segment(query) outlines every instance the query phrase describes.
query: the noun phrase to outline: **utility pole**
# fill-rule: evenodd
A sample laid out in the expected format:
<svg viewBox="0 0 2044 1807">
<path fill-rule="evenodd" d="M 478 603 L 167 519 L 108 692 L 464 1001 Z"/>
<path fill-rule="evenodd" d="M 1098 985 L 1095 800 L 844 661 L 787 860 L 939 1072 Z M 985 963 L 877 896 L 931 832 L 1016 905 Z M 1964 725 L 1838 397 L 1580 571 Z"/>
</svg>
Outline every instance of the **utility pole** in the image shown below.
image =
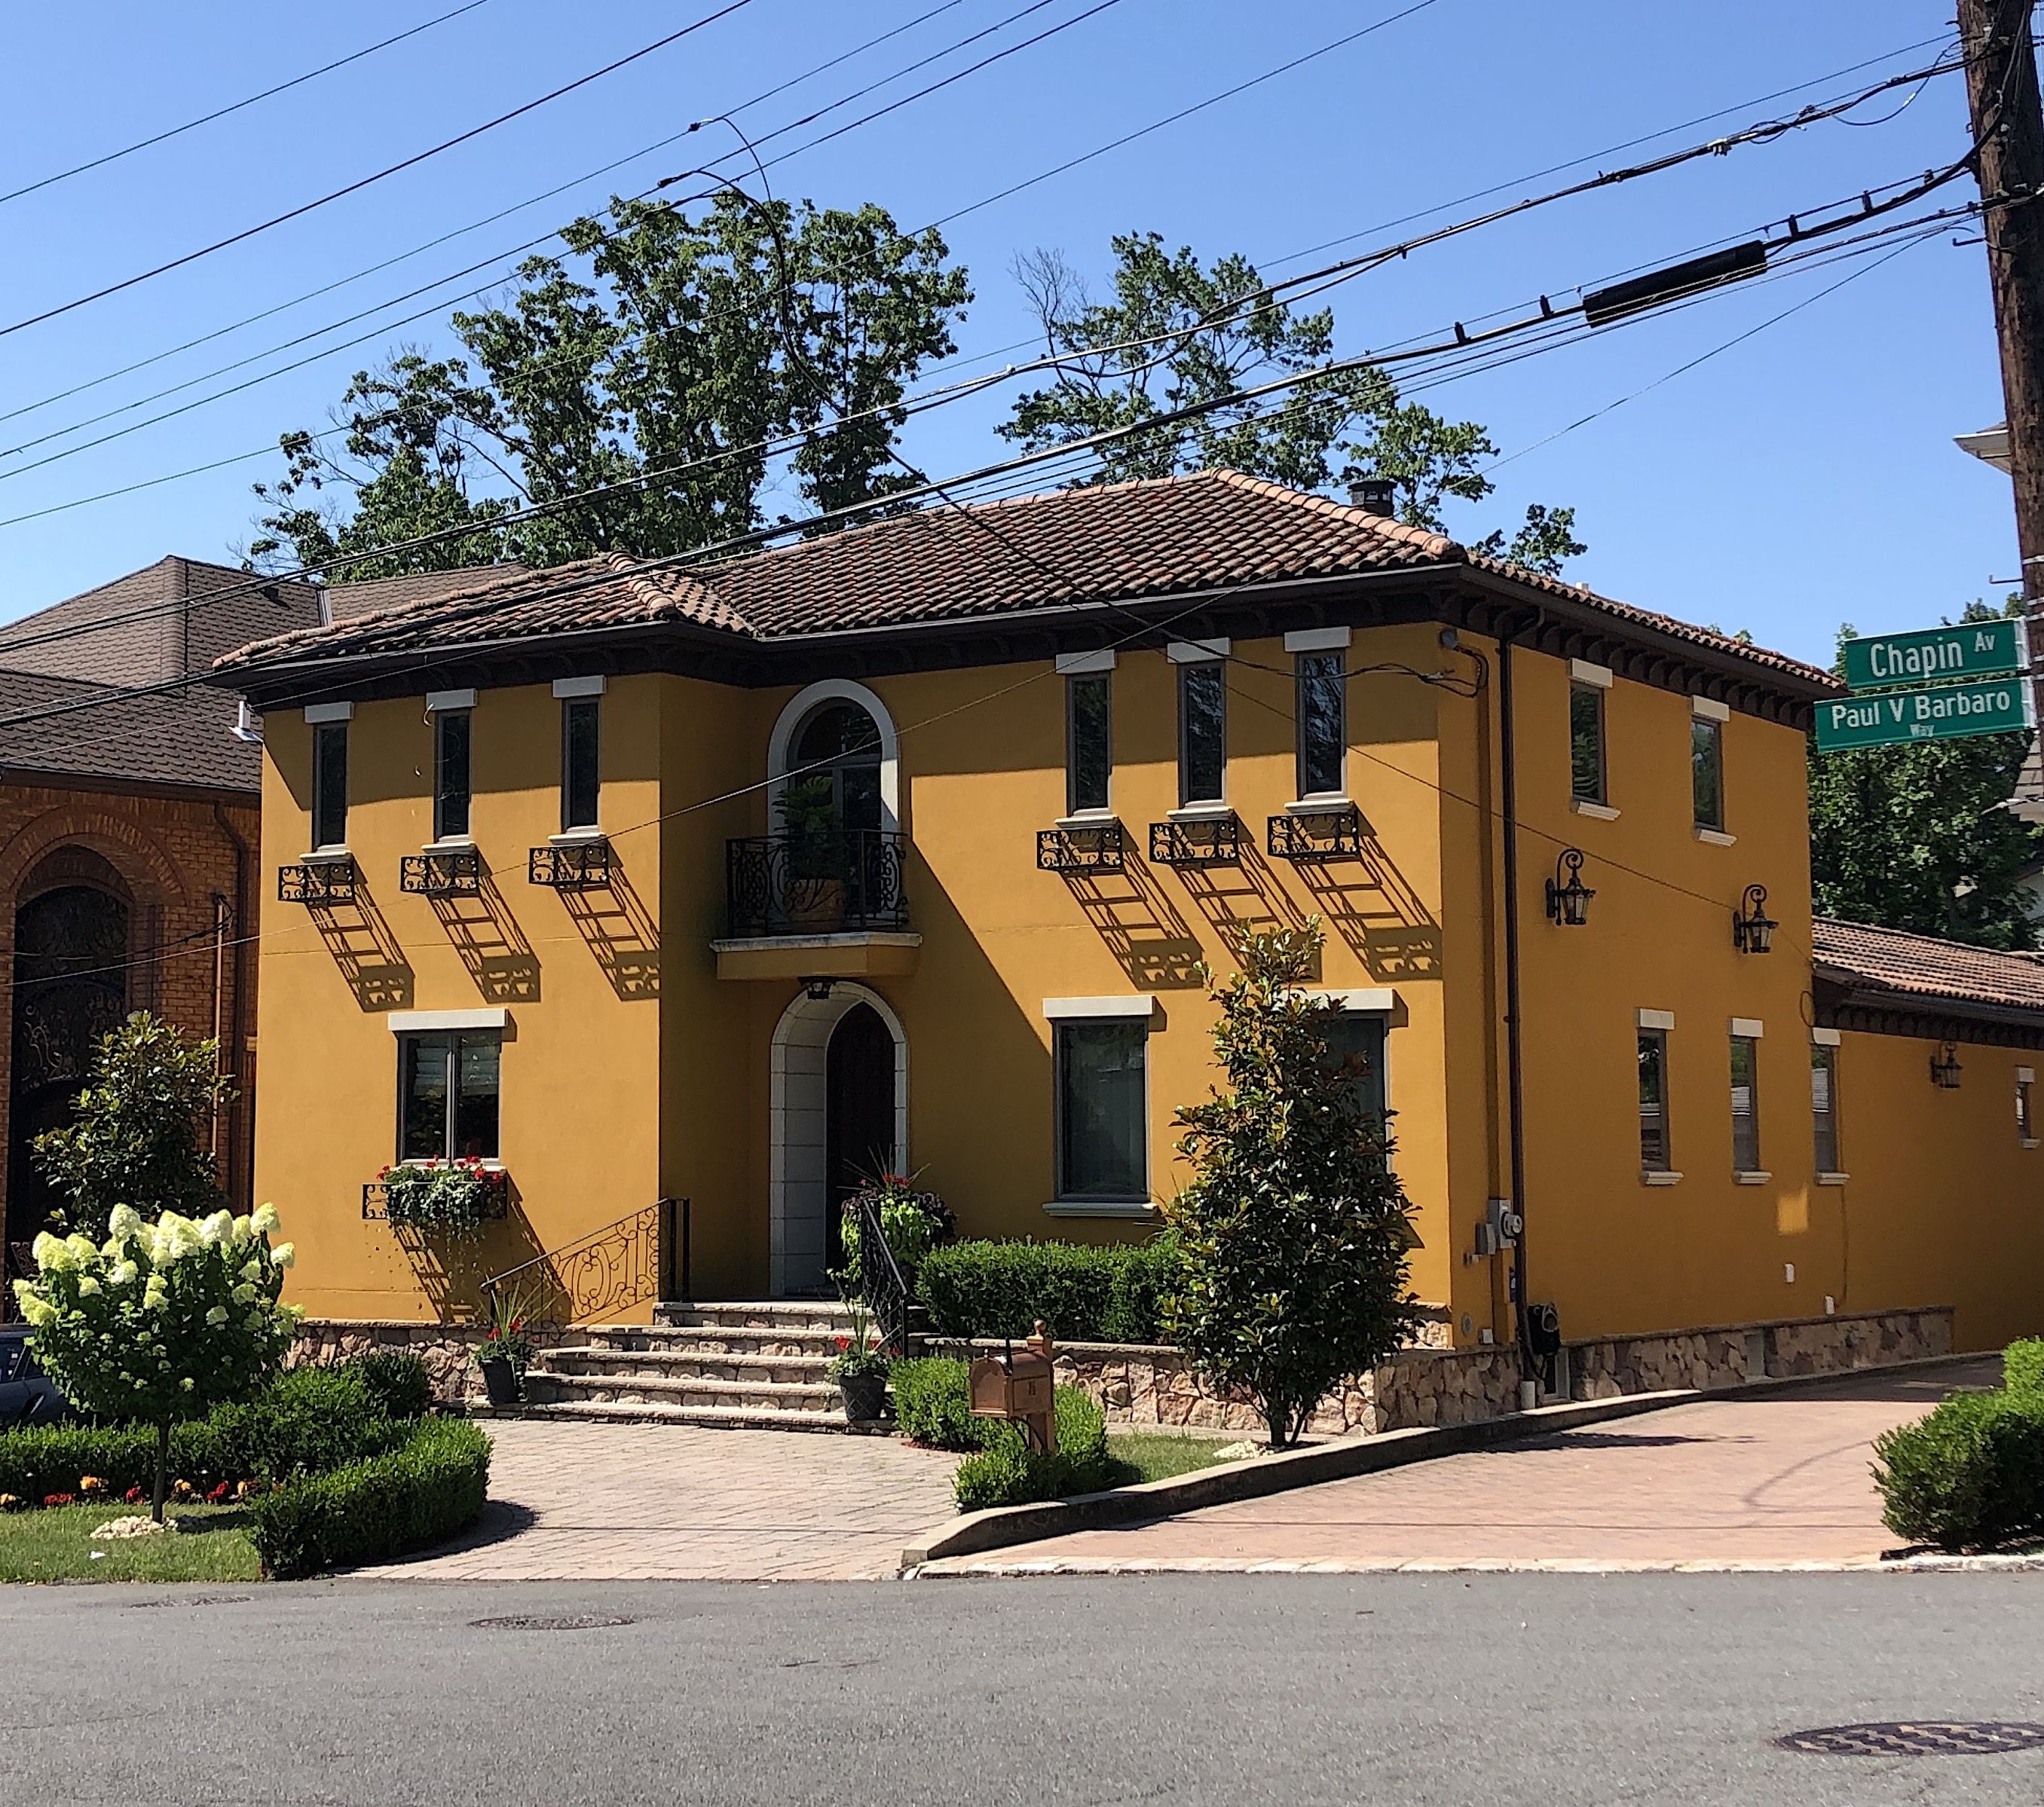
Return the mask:
<svg viewBox="0 0 2044 1807">
<path fill-rule="evenodd" d="M 1977 178 L 1986 208 L 1983 219 L 2008 417 L 2007 430 L 2036 719 L 2044 721 L 2044 207 L 2031 200 L 2044 190 L 2044 122 L 2030 21 L 2032 0 L 1958 0 L 1958 21 L 1965 68 Z M 2026 819 L 2044 819 L 2044 762 L 2034 750 L 2019 779 L 2013 804 Z"/>
</svg>

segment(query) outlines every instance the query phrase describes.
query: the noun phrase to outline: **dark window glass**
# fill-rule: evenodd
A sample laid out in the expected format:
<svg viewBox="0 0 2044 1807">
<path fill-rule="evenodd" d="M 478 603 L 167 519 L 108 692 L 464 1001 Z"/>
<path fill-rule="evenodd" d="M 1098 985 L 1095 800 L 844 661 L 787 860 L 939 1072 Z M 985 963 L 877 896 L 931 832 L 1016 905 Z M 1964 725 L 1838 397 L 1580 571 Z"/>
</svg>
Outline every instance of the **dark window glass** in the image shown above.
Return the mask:
<svg viewBox="0 0 2044 1807">
<path fill-rule="evenodd" d="M 1384 1134 L 1389 1108 L 1385 1069 L 1388 1020 L 1380 1014 L 1343 1011 L 1327 1014 L 1320 1025 L 1332 1063 L 1342 1070 L 1346 1079 L 1350 1106 L 1374 1136 Z"/>
<path fill-rule="evenodd" d="M 2019 1078 L 2016 1085 L 2016 1118 L 2020 1138 L 2026 1142 L 2036 1139 L 2032 1095 L 2032 1081 Z"/>
<path fill-rule="evenodd" d="M 600 698 L 564 699 L 563 704 L 562 828 L 565 831 L 598 827 Z"/>
<path fill-rule="evenodd" d="M 878 728 L 867 712 L 855 702 L 840 701 L 824 704 L 805 719 L 792 742 L 790 785 L 804 785 L 805 795 L 820 796 L 828 789 L 836 828 L 850 831 L 878 831 L 882 822 L 880 780 L 883 752 Z"/>
<path fill-rule="evenodd" d="M 1666 1035 L 1662 1030 L 1642 1030 L 1638 1037 L 1639 1102 L 1642 1168 L 1651 1172 L 1670 1170 L 1666 1061 Z"/>
<path fill-rule="evenodd" d="M 1757 1091 L 1757 1042 L 1751 1037 L 1735 1035 L 1730 1038 L 1731 1092 L 1734 1171 L 1747 1173 L 1761 1170 Z"/>
<path fill-rule="evenodd" d="M 1811 1049 L 1812 1111 L 1815 1170 L 1821 1173 L 1841 1172 L 1837 1111 L 1836 1048 L 1829 1045 L 1813 1045 Z"/>
<path fill-rule="evenodd" d="M 1599 686 L 1577 683 L 1570 688 L 1570 724 L 1572 795 L 1577 800 L 1602 804 L 1606 803 L 1604 727 L 1604 691 Z"/>
<path fill-rule="evenodd" d="M 441 1159 L 457 1156 L 494 1159 L 498 1153 L 501 1038 L 494 1034 L 408 1035 L 400 1040 L 401 1159 Z"/>
<path fill-rule="evenodd" d="M 1074 674 L 1068 678 L 1068 814 L 1108 808 L 1112 761 L 1110 679 L 1108 673 Z"/>
<path fill-rule="evenodd" d="M 1722 792 L 1722 724 L 1716 721 L 1694 716 L 1692 730 L 1692 791 L 1695 826 L 1723 831 L 1724 817 Z"/>
<path fill-rule="evenodd" d="M 1226 686 L 1224 663 L 1215 660 L 1180 666 L 1180 804 L 1217 803 L 1224 797 Z"/>
<path fill-rule="evenodd" d="M 435 834 L 436 840 L 467 836 L 470 831 L 471 800 L 471 712 L 464 709 L 440 711 L 436 716 L 436 759 Z"/>
<path fill-rule="evenodd" d="M 314 848 L 343 846 L 346 844 L 348 789 L 348 723 L 319 723 L 313 728 L 313 838 Z"/>
<path fill-rule="evenodd" d="M 1146 1201 L 1148 1198 L 1145 1065 L 1148 1027 L 1139 1019 L 1061 1022 L 1055 1026 L 1058 1137 L 1058 1190 L 1061 1199 Z"/>
<path fill-rule="evenodd" d="M 1297 781 L 1300 796 L 1344 794 L 1346 740 L 1344 656 L 1339 652 L 1302 654 L 1297 656 Z"/>
</svg>

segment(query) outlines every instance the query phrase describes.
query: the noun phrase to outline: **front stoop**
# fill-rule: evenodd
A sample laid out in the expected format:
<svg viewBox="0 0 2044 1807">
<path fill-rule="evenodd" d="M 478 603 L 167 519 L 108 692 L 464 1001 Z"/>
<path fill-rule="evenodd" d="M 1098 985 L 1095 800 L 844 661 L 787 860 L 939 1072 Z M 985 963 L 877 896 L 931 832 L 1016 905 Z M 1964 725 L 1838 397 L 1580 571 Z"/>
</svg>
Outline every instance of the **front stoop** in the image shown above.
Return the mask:
<svg viewBox="0 0 2044 1807">
<path fill-rule="evenodd" d="M 526 1377 L 527 1417 L 744 1429 L 843 1432 L 850 1429 L 828 1370 L 838 1352 L 836 1339 L 850 1333 L 850 1313 L 840 1303 L 800 1301 L 660 1305 L 653 1326 L 590 1328 L 585 1344 L 541 1352 Z"/>
</svg>

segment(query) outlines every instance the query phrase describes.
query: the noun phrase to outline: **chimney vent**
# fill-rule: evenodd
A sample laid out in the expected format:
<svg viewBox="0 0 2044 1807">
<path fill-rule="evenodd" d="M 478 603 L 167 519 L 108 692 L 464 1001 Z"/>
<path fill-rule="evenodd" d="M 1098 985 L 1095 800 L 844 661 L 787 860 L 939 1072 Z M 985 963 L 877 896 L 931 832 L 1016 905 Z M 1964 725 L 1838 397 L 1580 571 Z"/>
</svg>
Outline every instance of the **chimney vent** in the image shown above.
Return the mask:
<svg viewBox="0 0 2044 1807">
<path fill-rule="evenodd" d="M 1359 481 L 1349 486 L 1350 505 L 1364 512 L 1379 517 L 1389 518 L 1394 515 L 1395 485 L 1391 480 L 1373 477 Z"/>
</svg>

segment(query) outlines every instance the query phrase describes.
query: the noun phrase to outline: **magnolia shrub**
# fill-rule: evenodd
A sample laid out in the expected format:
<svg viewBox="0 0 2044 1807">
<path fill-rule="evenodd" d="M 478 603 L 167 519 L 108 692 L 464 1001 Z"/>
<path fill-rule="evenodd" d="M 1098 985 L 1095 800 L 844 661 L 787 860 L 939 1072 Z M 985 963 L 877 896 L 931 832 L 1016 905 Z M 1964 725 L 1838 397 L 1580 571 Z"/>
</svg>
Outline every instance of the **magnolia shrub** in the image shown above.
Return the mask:
<svg viewBox="0 0 2044 1807">
<path fill-rule="evenodd" d="M 219 1403 L 250 1398 L 277 1372 L 302 1314 L 279 1301 L 284 1274 L 294 1260 L 290 1243 L 271 1244 L 279 1219 L 268 1204 L 239 1218 L 224 1208 L 199 1221 L 167 1211 L 152 1224 L 125 1204 L 113 1208 L 103 1245 L 82 1234 L 37 1236 L 32 1248 L 39 1276 L 14 1283 L 38 1364 L 72 1402 L 95 1415 L 152 1423 L 159 1432 L 153 1515 L 161 1517 L 171 1425 L 203 1415 Z"/>
</svg>

